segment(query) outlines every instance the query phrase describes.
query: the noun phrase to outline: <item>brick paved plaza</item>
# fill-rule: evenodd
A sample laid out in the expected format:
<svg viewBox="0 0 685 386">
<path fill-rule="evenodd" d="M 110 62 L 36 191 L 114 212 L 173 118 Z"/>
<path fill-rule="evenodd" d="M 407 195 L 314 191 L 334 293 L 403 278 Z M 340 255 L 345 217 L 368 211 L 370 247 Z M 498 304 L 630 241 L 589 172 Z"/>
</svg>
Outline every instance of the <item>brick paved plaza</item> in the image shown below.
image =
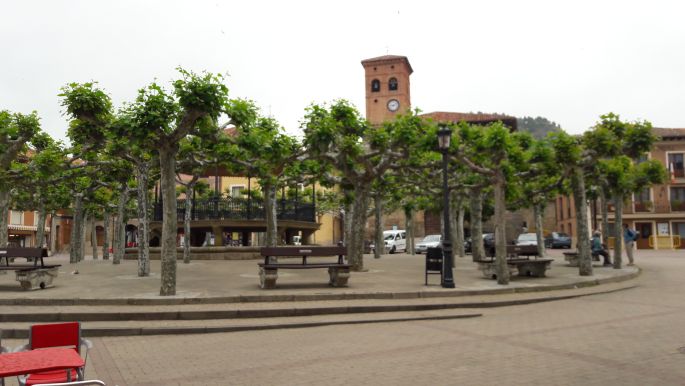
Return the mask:
<svg viewBox="0 0 685 386">
<path fill-rule="evenodd" d="M 641 275 L 631 281 L 637 288 L 564 300 L 509 307 L 396 313 L 408 317 L 420 315 L 440 317 L 467 312 L 484 314 L 478 318 L 341 325 L 324 327 L 209 334 L 151 336 L 92 337 L 94 347 L 88 358 L 87 378 L 99 378 L 111 385 L 448 385 L 684 385 L 685 380 L 685 299 L 681 294 L 685 261 L 681 252 L 652 251 L 637 253 Z M 12 346 L 21 344 L 24 340 L 6 339 L 3 344 Z M 16 385 L 15 380 L 9 378 L 8 385 Z M 322 317 L 334 319 L 342 316 L 331 315 Z"/>
</svg>

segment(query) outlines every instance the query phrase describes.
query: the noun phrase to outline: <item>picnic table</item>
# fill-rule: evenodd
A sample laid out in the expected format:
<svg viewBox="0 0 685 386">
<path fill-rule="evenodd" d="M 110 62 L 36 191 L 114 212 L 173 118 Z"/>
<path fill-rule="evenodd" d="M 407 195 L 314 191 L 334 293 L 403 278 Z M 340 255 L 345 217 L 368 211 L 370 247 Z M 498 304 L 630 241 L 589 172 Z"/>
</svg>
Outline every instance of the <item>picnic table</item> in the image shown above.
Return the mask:
<svg viewBox="0 0 685 386">
<path fill-rule="evenodd" d="M 0 248 L 0 272 L 14 271 L 16 280 L 20 282 L 22 288 L 26 290 L 47 288 L 53 286 L 53 280 L 58 274 L 58 268 L 62 265 L 46 265 L 43 259 L 48 256 L 46 248 Z M 26 264 L 16 264 L 17 258 L 23 258 L 32 263 Z"/>
<path fill-rule="evenodd" d="M 329 286 L 338 287 L 346 286 L 350 275 L 350 265 L 344 262 L 344 258 L 346 254 L 346 247 L 342 246 L 298 246 L 296 247 L 264 247 L 260 249 L 260 253 L 264 258 L 264 263 L 259 263 L 260 287 L 264 289 L 271 289 L 275 287 L 279 269 L 327 269 L 329 274 Z M 331 262 L 313 262 L 307 258 L 329 257 L 332 256 L 337 256 L 337 261 Z M 278 261 L 279 258 L 301 258 L 301 261 L 297 263 Z"/>
<path fill-rule="evenodd" d="M 10 353 L 0 355 L 0 380 L 5 377 L 39 373 L 48 371 L 65 370 L 69 381 L 71 381 L 71 370 L 75 368 L 81 369 L 85 364 L 83 359 L 73 348 L 47 348 L 43 349 Z M 83 374 L 78 372 L 79 380 L 82 380 Z"/>
</svg>

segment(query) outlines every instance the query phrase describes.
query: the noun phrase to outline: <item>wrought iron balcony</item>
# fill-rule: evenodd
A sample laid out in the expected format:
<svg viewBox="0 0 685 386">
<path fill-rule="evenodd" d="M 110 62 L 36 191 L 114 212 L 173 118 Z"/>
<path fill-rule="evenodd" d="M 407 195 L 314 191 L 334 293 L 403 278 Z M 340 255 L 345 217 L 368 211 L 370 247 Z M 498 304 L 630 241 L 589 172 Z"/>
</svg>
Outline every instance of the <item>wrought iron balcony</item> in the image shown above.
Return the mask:
<svg viewBox="0 0 685 386">
<path fill-rule="evenodd" d="M 191 212 L 191 220 L 266 220 L 265 212 L 262 200 L 250 200 L 243 198 L 227 197 L 229 198 L 213 198 L 201 200 L 194 200 Z M 304 202 L 297 200 L 283 200 L 276 200 L 277 220 L 293 220 L 300 221 L 315 222 L 315 205 L 310 202 Z M 178 221 L 183 221 L 185 215 L 186 199 L 179 199 L 177 202 L 177 215 Z M 163 215 L 162 202 L 153 203 L 154 208 L 153 221 L 162 221 Z"/>
</svg>

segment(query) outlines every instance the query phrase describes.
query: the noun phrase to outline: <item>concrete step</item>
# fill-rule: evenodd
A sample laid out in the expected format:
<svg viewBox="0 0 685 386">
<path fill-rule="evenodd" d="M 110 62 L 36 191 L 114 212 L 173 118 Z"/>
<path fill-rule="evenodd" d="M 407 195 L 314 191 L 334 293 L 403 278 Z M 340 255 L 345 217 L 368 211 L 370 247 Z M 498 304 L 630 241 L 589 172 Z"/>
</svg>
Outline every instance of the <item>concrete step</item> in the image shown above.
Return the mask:
<svg viewBox="0 0 685 386">
<path fill-rule="evenodd" d="M 103 306 L 0 306 L 0 329 L 4 338 L 24 337 L 30 324 L 80 320 L 91 336 L 148 334 L 170 326 L 182 326 L 185 333 L 218 332 L 249 329 L 255 326 L 267 325 L 277 319 L 296 321 L 300 318 L 327 317 L 334 320 L 350 318 L 354 319 L 373 318 L 377 315 L 398 313 L 443 312 L 467 309 L 481 309 L 567 299 L 584 296 L 625 290 L 636 287 L 634 283 L 621 282 L 604 285 L 565 290 L 495 295 L 488 295 L 461 297 L 416 299 L 356 300 L 260 303 L 235 303 L 146 306 L 141 305 Z"/>
<path fill-rule="evenodd" d="M 86 337 L 156 335 L 179 334 L 189 334 L 248 331 L 278 329 L 319 327 L 336 325 L 401 322 L 427 320 L 440 320 L 470 318 L 483 316 L 481 312 L 469 312 L 449 310 L 438 311 L 418 311 L 398 313 L 394 312 L 382 312 L 371 314 L 345 314 L 268 318 L 224 319 L 194 321 L 186 320 L 128 321 L 112 321 L 86 322 L 82 323 L 82 333 Z M 33 323 L 3 323 L 1 326 L 4 339 L 28 339 L 28 328 Z"/>
</svg>

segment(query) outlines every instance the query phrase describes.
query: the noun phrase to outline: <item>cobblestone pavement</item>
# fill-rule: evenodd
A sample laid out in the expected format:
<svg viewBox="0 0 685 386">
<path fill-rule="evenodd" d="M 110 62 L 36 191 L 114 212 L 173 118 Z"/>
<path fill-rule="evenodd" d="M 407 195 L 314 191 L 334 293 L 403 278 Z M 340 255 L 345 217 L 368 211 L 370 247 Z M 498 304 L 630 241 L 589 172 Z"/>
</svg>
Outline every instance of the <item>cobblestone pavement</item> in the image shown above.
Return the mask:
<svg viewBox="0 0 685 386">
<path fill-rule="evenodd" d="M 469 310 L 485 314 L 481 318 L 338 326 L 301 329 L 196 335 L 93 338 L 94 346 L 88 359 L 87 377 L 103 379 L 109 385 L 469 385 L 685 385 L 685 300 L 681 291 L 685 269 L 685 256 L 679 252 L 636 257 L 644 273 L 635 281 L 640 286 L 631 290 L 561 301 L 492 309 Z M 2 344 L 15 345 L 23 342 L 9 339 Z"/>
</svg>

